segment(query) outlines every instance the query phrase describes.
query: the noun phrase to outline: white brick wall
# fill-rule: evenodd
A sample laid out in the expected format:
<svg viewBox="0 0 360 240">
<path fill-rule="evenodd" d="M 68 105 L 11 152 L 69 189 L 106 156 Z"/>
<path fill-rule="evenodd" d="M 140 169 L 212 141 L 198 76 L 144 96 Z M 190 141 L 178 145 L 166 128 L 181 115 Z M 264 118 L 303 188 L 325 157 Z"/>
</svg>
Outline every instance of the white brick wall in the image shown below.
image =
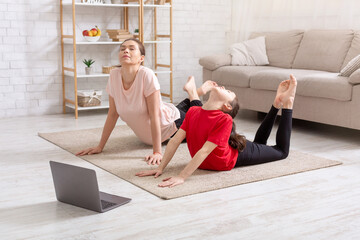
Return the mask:
<svg viewBox="0 0 360 240">
<path fill-rule="evenodd" d="M 62 113 L 62 105 L 61 54 L 60 47 L 59 0 L 44 0 L 38 1 L 16 0 L 2 0 L 0 6 L 0 118 L 22 116 Z M 173 22 L 174 42 L 173 48 L 174 64 L 174 92 L 175 102 L 182 100 L 186 95 L 181 89 L 188 75 L 194 75 L 200 85 L 203 71 L 197 61 L 200 57 L 211 54 L 225 51 L 226 40 L 225 33 L 231 28 L 231 0 L 174 0 Z M 121 24 L 117 10 L 97 8 L 95 9 L 77 9 L 77 30 L 80 35 L 80 28 L 89 28 L 97 23 L 102 30 Z M 82 47 L 78 50 L 78 72 L 83 72 L 84 65 L 80 62 L 84 57 L 95 57 L 97 62 L 96 68 L 100 71 L 102 64 L 115 64 L 117 60 L 117 49 L 113 47 L 106 47 L 102 49 L 98 47 Z M 79 83 L 79 88 L 93 88 L 104 89 L 107 79 L 81 79 Z M 159 10 L 158 25 L 158 31 L 164 33 L 168 32 L 168 12 Z M 130 28 L 137 28 L 137 20 L 136 11 L 130 12 Z M 168 44 L 159 55 L 163 62 L 168 63 Z M 166 75 L 159 77 L 163 88 L 167 89 Z M 152 21 L 150 9 L 145 15 L 145 22 Z M 147 55 L 151 55 L 151 46 L 147 46 Z M 70 60 L 72 56 L 69 51 L 65 59 Z M 67 95 L 71 95 L 72 89 L 68 88 Z M 65 25 L 65 31 L 72 31 L 69 27 Z M 147 64 L 151 65 L 151 60 L 148 56 Z M 150 31 L 146 30 L 145 34 L 150 37 Z M 72 82 L 68 79 L 69 85 L 73 86 Z M 66 8 L 70 14 L 71 8 Z M 105 30 L 102 37 L 106 37 Z M 113 58 L 108 60 L 109 55 Z"/>
</svg>

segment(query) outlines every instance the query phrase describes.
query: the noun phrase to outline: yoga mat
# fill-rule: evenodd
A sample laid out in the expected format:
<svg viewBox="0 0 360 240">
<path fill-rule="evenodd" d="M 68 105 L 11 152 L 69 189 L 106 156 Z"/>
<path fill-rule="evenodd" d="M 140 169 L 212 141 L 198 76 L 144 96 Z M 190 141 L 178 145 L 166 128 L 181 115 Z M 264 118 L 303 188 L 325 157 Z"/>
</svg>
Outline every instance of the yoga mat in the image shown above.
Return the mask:
<svg viewBox="0 0 360 240">
<path fill-rule="evenodd" d="M 225 171 L 221 172 L 217 171 L 196 170 L 184 183 L 173 188 L 161 188 L 156 185 L 165 178 L 171 176 L 176 176 L 186 165 L 191 159 L 186 143 L 181 144 L 174 156 L 162 175 L 156 179 L 152 176 L 148 177 L 138 177 L 134 174 L 145 169 L 157 168 L 154 166 L 148 166 L 144 160 L 145 156 L 152 153 L 152 147 L 144 144 L 137 138 L 129 127 L 125 126 L 117 126 L 113 131 L 102 153 L 93 155 L 82 156 L 81 158 L 137 186 L 163 199 L 171 199 L 184 196 L 228 187 L 236 185 L 265 180 L 278 177 L 338 165 L 343 163 L 331 160 L 296 151 L 291 151 L 287 159 L 264 164 L 235 168 L 230 171 Z M 39 133 L 39 136 L 69 152 L 74 154 L 79 151 L 86 148 L 96 146 L 100 140 L 102 128 L 91 129 L 50 133 Z M 163 152 L 167 146 L 163 145 Z"/>
</svg>

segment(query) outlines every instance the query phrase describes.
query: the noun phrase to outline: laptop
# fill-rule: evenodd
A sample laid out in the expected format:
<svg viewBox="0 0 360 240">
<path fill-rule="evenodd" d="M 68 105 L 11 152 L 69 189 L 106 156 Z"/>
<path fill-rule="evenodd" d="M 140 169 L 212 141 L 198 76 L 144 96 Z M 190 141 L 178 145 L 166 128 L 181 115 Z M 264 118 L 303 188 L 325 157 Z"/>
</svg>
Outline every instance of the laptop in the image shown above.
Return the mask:
<svg viewBox="0 0 360 240">
<path fill-rule="evenodd" d="M 53 161 L 49 161 L 52 174 L 56 195 L 58 201 L 77 206 L 83 208 L 102 213 L 118 207 L 131 201 L 132 199 L 109 194 L 99 191 L 96 173 L 94 170 L 71 165 Z"/>
</svg>

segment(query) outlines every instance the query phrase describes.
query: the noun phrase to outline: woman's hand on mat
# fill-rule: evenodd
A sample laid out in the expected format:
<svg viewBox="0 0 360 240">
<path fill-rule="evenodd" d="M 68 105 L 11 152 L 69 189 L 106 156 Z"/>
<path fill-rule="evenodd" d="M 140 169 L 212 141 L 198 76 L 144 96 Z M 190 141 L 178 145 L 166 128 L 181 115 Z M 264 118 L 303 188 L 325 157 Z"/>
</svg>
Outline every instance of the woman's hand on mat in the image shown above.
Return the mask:
<svg viewBox="0 0 360 240">
<path fill-rule="evenodd" d="M 175 177 L 171 177 L 163 179 L 163 182 L 157 185 L 160 187 L 173 187 L 184 183 L 185 179 L 183 177 L 177 176 Z"/>
<path fill-rule="evenodd" d="M 162 174 L 162 170 L 156 169 L 154 169 L 152 170 L 141 171 L 141 172 L 135 174 L 135 175 L 140 177 L 149 176 L 155 175 L 154 177 L 156 178 Z"/>
<path fill-rule="evenodd" d="M 88 155 L 100 153 L 102 152 L 102 148 L 98 146 L 96 147 L 94 147 L 83 150 L 77 153 L 76 152 L 76 156 L 79 156 Z"/>
<path fill-rule="evenodd" d="M 154 153 L 154 154 L 146 156 L 145 159 L 145 160 L 150 166 L 150 164 L 152 165 L 156 165 L 154 164 L 160 165 L 162 159 L 162 155 L 159 153 Z"/>
</svg>

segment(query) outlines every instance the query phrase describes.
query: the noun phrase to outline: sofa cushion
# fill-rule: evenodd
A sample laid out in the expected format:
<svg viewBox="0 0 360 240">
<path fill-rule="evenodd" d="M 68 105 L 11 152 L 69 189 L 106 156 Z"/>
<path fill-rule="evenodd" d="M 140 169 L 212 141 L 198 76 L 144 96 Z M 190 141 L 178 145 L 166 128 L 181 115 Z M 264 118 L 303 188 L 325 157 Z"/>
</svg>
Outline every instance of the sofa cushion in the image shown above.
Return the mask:
<svg viewBox="0 0 360 240">
<path fill-rule="evenodd" d="M 349 77 L 350 75 L 358 69 L 360 68 L 360 55 L 358 55 L 349 62 L 340 72 L 339 76 Z"/>
<path fill-rule="evenodd" d="M 261 36 L 265 36 L 266 48 L 267 55 L 269 60 L 269 65 L 277 67 L 287 68 L 291 68 L 297 51 L 304 32 L 303 30 L 291 30 L 293 31 L 279 32 L 255 32 L 251 34 L 250 39 L 255 38 Z"/>
<path fill-rule="evenodd" d="M 230 65 L 231 63 L 231 55 L 229 54 L 217 54 L 219 55 L 214 55 L 203 57 L 199 59 L 199 64 L 205 68 L 212 71 L 222 66 Z"/>
<path fill-rule="evenodd" d="M 355 57 L 360 54 L 360 31 L 356 31 L 354 34 L 354 37 L 351 44 L 349 51 L 348 51 L 344 61 L 343 60 L 342 68 L 343 68 Z"/>
<path fill-rule="evenodd" d="M 251 76 L 250 81 L 250 87 L 256 89 L 260 89 L 276 91 L 279 83 L 284 79 L 288 79 L 291 72 L 298 79 L 297 94 L 303 96 L 326 98 L 338 100 L 343 101 L 347 101 L 351 100 L 352 89 L 352 85 L 348 83 L 348 78 L 339 76 L 335 73 L 331 73 L 327 72 L 310 70 L 292 69 L 285 69 L 283 70 L 261 71 Z"/>
<path fill-rule="evenodd" d="M 320 70 L 332 72 L 338 72 L 340 71 L 346 55 L 350 47 L 354 34 L 353 30 L 310 30 L 305 32 L 293 64 L 293 68 L 301 69 L 305 69 Z"/>
<path fill-rule="evenodd" d="M 318 97 L 333 99 L 343 101 L 350 101 L 352 94 L 352 85 L 348 83 L 348 78 L 346 77 L 339 76 L 335 73 L 322 73 L 320 74 L 314 74 L 308 75 L 299 79 L 299 82 L 297 90 L 298 94 L 303 96 Z"/>
<path fill-rule="evenodd" d="M 232 65 L 249 66 L 268 65 L 269 63 L 268 58 L 266 54 L 265 39 L 265 37 L 259 37 L 254 39 L 248 40 L 238 43 L 231 45 L 230 49 L 230 53 L 232 57 L 231 64 Z"/>
<path fill-rule="evenodd" d="M 322 73 L 322 71 L 311 70 L 295 69 L 282 69 L 278 68 L 280 69 L 270 70 L 266 70 L 260 71 L 252 75 L 250 79 L 250 87 L 254 89 L 259 89 L 276 91 L 278 86 L 280 82 L 284 80 L 289 79 L 290 74 L 292 74 L 298 79 L 304 76 L 311 74 Z"/>
<path fill-rule="evenodd" d="M 223 66 L 213 71 L 212 76 L 212 80 L 217 82 L 220 85 L 249 88 L 249 80 L 251 75 L 258 72 L 263 70 L 278 69 L 278 68 L 267 66 Z"/>
</svg>

